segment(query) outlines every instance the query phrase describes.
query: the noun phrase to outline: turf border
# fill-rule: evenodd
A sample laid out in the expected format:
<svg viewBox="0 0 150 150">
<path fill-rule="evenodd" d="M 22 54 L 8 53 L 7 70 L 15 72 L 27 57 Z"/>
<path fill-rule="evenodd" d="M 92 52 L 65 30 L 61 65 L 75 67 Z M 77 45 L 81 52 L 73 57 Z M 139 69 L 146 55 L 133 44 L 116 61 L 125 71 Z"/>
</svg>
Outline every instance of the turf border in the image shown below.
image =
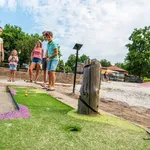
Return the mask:
<svg viewBox="0 0 150 150">
<path fill-rule="evenodd" d="M 10 88 L 11 87 L 7 86 L 7 92 L 9 92 L 15 105 L 18 111 L 19 109 L 20 111 L 20 108 L 15 98 L 11 92 Z"/>
</svg>

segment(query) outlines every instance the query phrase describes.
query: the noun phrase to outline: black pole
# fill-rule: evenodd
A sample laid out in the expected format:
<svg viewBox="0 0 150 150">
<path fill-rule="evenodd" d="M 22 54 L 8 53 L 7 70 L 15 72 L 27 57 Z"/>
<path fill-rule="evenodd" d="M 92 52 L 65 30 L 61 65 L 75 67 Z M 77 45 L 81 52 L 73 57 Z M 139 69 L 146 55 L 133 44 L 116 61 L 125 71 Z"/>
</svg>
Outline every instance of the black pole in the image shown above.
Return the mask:
<svg viewBox="0 0 150 150">
<path fill-rule="evenodd" d="M 76 79 L 77 65 L 78 59 L 78 50 L 77 48 L 76 55 L 76 60 L 75 65 L 74 76 L 74 80 L 73 89 L 73 93 L 75 93 L 75 89 Z"/>
</svg>

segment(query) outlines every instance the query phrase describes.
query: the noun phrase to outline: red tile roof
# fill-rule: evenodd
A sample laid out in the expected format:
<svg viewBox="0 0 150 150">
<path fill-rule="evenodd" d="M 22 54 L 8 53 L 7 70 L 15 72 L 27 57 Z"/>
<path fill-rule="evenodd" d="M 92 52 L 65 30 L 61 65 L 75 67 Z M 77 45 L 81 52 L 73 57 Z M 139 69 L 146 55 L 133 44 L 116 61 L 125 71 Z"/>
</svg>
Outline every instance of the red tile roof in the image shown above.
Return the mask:
<svg viewBox="0 0 150 150">
<path fill-rule="evenodd" d="M 109 66 L 111 67 L 107 67 L 107 69 L 115 71 L 126 72 L 127 72 L 127 71 L 123 69 L 116 66 Z"/>
</svg>

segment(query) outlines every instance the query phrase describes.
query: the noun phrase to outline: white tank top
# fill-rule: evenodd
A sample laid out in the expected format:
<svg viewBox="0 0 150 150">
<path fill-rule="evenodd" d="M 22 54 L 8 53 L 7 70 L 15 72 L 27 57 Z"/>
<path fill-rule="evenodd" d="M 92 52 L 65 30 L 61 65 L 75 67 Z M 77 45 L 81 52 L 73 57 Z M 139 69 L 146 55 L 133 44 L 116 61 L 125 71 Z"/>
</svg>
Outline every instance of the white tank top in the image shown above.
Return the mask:
<svg viewBox="0 0 150 150">
<path fill-rule="evenodd" d="M 0 39 L 0 44 L 4 43 L 3 42 L 3 39 L 1 37 Z"/>
<path fill-rule="evenodd" d="M 43 54 L 43 58 L 47 57 L 46 56 L 47 46 L 47 41 L 44 40 L 42 43 Z"/>
<path fill-rule="evenodd" d="M 3 39 L 1 38 L 0 38 L 0 53 L 2 50 Z"/>
</svg>

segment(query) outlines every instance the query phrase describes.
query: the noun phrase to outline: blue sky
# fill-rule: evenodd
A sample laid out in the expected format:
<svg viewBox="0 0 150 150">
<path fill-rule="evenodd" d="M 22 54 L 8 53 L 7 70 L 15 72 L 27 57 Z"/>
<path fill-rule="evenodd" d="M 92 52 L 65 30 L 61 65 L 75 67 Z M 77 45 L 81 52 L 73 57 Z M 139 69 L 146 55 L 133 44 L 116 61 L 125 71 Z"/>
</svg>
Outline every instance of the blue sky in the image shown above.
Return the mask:
<svg viewBox="0 0 150 150">
<path fill-rule="evenodd" d="M 123 62 L 127 52 L 125 45 L 129 42 L 128 39 L 135 27 L 136 28 L 142 28 L 150 25 L 149 13 L 150 7 L 150 0 L 73 0 L 28 0 L 0 0 L 0 18 L 1 22 L 0 26 L 3 26 L 8 23 L 12 25 L 16 25 L 21 27 L 25 32 L 30 33 L 37 33 L 41 34 L 42 30 L 51 30 L 54 34 L 55 41 L 60 44 L 64 60 L 68 60 L 67 59 L 69 55 L 76 52 L 72 48 L 76 42 L 84 44 L 79 54 L 85 54 L 89 56 L 93 59 L 96 58 L 99 60 L 102 59 L 106 59 L 112 62 L 112 64 L 119 62 Z"/>
<path fill-rule="evenodd" d="M 21 9 L 21 8 L 16 9 L 16 11 L 11 11 L 4 9 L 6 8 L 1 8 L 0 11 L 0 22 L 1 20 L 0 26 L 4 26 L 6 24 L 16 25 L 21 27 L 23 30 L 24 31 L 29 33 L 33 33 L 34 31 L 34 30 L 32 31 L 33 26 L 34 28 L 34 21 L 33 17 L 29 14 L 25 14 Z"/>
</svg>

